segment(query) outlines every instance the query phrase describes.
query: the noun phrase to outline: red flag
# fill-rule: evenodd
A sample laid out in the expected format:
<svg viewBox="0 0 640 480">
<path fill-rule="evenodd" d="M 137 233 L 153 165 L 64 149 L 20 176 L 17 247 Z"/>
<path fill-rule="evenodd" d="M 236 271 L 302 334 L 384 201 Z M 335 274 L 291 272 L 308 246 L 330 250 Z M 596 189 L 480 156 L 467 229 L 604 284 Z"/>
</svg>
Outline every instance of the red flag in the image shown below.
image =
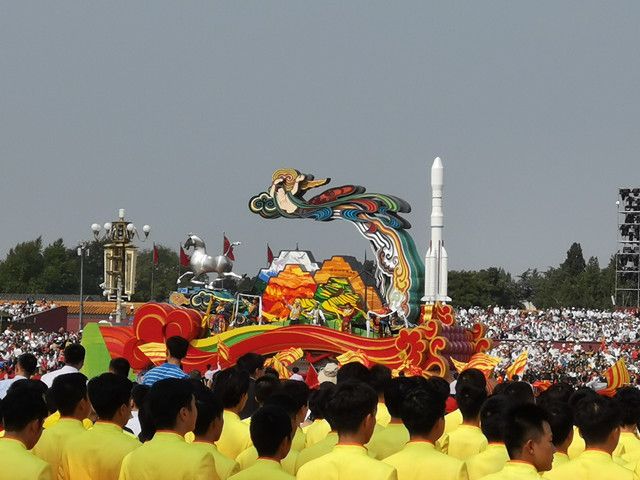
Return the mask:
<svg viewBox="0 0 640 480">
<path fill-rule="evenodd" d="M 235 261 L 233 249 L 233 247 L 228 239 L 225 234 L 223 244 L 223 255 L 224 255 L 228 258 L 233 261 Z"/>
<path fill-rule="evenodd" d="M 274 257 L 273 253 L 268 244 L 267 245 L 267 262 L 270 266 L 273 261 Z"/>
<path fill-rule="evenodd" d="M 180 247 L 180 265 L 184 267 L 189 267 L 190 263 L 190 258 L 185 252 L 181 245 Z"/>
<path fill-rule="evenodd" d="M 154 242 L 153 247 L 153 266 L 158 265 L 159 262 L 158 249 Z"/>
<path fill-rule="evenodd" d="M 313 365 L 309 363 L 309 368 L 306 375 L 305 382 L 311 390 L 319 387 L 319 383 L 318 374 Z"/>
</svg>

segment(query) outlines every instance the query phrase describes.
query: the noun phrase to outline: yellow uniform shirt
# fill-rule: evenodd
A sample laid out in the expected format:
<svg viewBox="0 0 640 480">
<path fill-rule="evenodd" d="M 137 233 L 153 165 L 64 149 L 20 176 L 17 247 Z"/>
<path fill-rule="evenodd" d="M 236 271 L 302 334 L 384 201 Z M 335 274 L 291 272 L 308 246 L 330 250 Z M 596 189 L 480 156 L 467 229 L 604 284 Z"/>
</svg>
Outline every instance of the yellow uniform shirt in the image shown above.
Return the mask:
<svg viewBox="0 0 640 480">
<path fill-rule="evenodd" d="M 46 429 L 51 427 L 57 423 L 61 417 L 60 411 L 56 411 L 50 415 L 44 420 L 43 427 Z M 85 429 L 89 429 L 93 426 L 93 422 L 86 417 L 82 422 Z"/>
<path fill-rule="evenodd" d="M 637 452 L 640 456 L 640 440 L 635 433 L 627 432 L 621 432 L 619 441 L 618 445 L 616 449 L 613 453 L 614 456 L 623 456 L 628 454 L 630 457 L 632 453 Z"/>
<path fill-rule="evenodd" d="M 619 465 L 614 462 L 611 455 L 603 451 L 587 449 L 575 459 L 553 469 L 545 474 L 545 478 L 552 480 L 637 480 L 637 476 L 633 471 Z"/>
<path fill-rule="evenodd" d="M 249 425 L 243 422 L 237 414 L 225 409 L 223 413 L 224 423 L 221 436 L 216 445 L 220 453 L 229 458 L 236 459 L 237 456 L 252 445 L 249 430 Z"/>
<path fill-rule="evenodd" d="M 585 451 L 586 446 L 584 440 L 579 433 L 579 429 L 574 425 L 574 433 L 572 442 L 569 447 L 567 452 L 569 459 L 573 460 L 578 457 L 581 453 Z"/>
<path fill-rule="evenodd" d="M 253 466 L 258 461 L 259 457 L 258 453 L 255 447 L 253 446 L 247 449 L 236 458 L 240 470 L 245 470 Z M 280 463 L 284 471 L 291 475 L 295 475 L 296 469 L 296 464 L 299 453 L 297 450 L 291 449 L 288 454 Z"/>
<path fill-rule="evenodd" d="M 324 439 L 308 448 L 303 449 L 298 456 L 296 463 L 296 473 L 300 468 L 300 467 L 308 462 L 331 452 L 338 442 L 338 434 L 335 432 L 330 432 Z"/>
<path fill-rule="evenodd" d="M 463 462 L 439 452 L 434 445 L 428 442 L 416 441 L 411 441 L 401 450 L 382 461 L 396 468 L 398 480 L 420 480 L 426 478 L 436 478 L 439 480 L 467 480 L 467 474 L 465 466 Z"/>
<path fill-rule="evenodd" d="M 230 480 L 294 480 L 296 477 L 284 471 L 281 465 L 275 460 L 263 458 L 259 458 L 254 465 L 230 477 Z"/>
<path fill-rule="evenodd" d="M 400 451 L 409 440 L 409 433 L 403 423 L 389 423 L 386 427 L 374 433 L 370 441 L 366 446 L 371 455 L 376 459 L 381 460 Z"/>
<path fill-rule="evenodd" d="M 445 415 L 444 420 L 445 418 L 445 423 L 444 434 L 447 434 L 457 429 L 461 424 L 462 426 L 463 419 L 461 411 L 457 409 Z"/>
<path fill-rule="evenodd" d="M 542 477 L 546 479 L 549 478 L 549 473 L 554 471 L 560 466 L 565 464 L 569 462 L 570 460 L 567 454 L 560 452 L 555 452 L 553 456 L 552 470 L 542 473 Z"/>
<path fill-rule="evenodd" d="M 529 463 L 518 461 L 508 461 L 499 472 L 493 473 L 484 477 L 483 480 L 538 480 L 541 478 L 535 467 Z M 577 478 L 572 480 L 578 480 Z"/>
<path fill-rule="evenodd" d="M 54 425 L 49 428 L 44 430 L 40 439 L 33 449 L 34 454 L 51 465 L 53 475 L 57 477 L 62 457 L 62 453 L 68 441 L 74 437 L 86 431 L 81 421 L 76 419 L 64 417 L 58 420 Z"/>
<path fill-rule="evenodd" d="M 295 450 L 300 451 L 305 448 L 306 439 L 306 435 L 300 427 L 298 426 L 294 435 L 294 437 L 292 441 L 291 448 Z"/>
<path fill-rule="evenodd" d="M 390 415 L 387 407 L 384 402 L 378 402 L 377 406 L 376 421 L 379 424 L 384 427 L 388 425 L 391 420 L 391 416 Z"/>
<path fill-rule="evenodd" d="M 331 452 L 308 462 L 299 469 L 297 475 L 297 480 L 331 480 L 354 479 L 379 480 L 397 480 L 396 469 L 389 465 L 369 457 L 365 448 L 360 445 L 336 445 Z"/>
<path fill-rule="evenodd" d="M 185 438 L 175 432 L 157 431 L 153 438 L 127 455 L 122 463 L 119 480 L 174 480 L 179 479 L 202 480 L 220 480 L 215 468 L 214 458 L 211 453 L 205 452 L 186 443 Z"/>
<path fill-rule="evenodd" d="M 453 457 L 463 461 L 476 454 L 485 450 L 488 444 L 486 437 L 482 433 L 481 429 L 477 426 L 461 425 L 456 429 L 448 434 L 448 441 L 447 454 Z"/>
<path fill-rule="evenodd" d="M 122 461 L 126 455 L 141 445 L 137 439 L 123 432 L 122 428 L 112 423 L 98 421 L 92 429 L 83 432 L 75 436 L 68 441 L 62 453 L 62 457 L 58 476 L 59 480 L 117 480 L 119 475 Z"/>
<path fill-rule="evenodd" d="M 306 428 L 305 435 L 306 433 L 305 442 L 305 449 L 324 439 L 331 430 L 329 423 L 323 419 L 316 420 Z"/>
<path fill-rule="evenodd" d="M 0 441 L 0 480 L 53 480 L 51 468 L 47 462 L 39 458 L 26 449 L 25 445 L 18 440 L 3 437 Z"/>
<path fill-rule="evenodd" d="M 192 444 L 193 447 L 207 453 L 211 453 L 214 459 L 215 468 L 220 480 L 226 480 L 240 470 L 239 466 L 237 462 L 222 455 L 212 443 L 194 440 Z"/>
<path fill-rule="evenodd" d="M 505 445 L 501 443 L 490 443 L 485 450 L 468 458 L 465 462 L 467 469 L 469 480 L 477 480 L 489 474 L 499 472 L 509 460 L 509 456 Z"/>
</svg>

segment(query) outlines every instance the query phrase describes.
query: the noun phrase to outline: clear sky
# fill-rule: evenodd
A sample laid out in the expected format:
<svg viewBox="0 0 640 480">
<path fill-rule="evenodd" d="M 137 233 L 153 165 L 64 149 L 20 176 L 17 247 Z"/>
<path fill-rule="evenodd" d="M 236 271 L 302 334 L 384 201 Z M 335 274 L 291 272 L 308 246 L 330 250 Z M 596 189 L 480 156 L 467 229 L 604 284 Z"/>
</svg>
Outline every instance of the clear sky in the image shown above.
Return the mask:
<svg viewBox="0 0 640 480">
<path fill-rule="evenodd" d="M 445 170 L 445 237 L 451 268 L 470 269 L 498 265 L 516 274 L 530 266 L 544 269 L 561 262 L 571 242 L 580 241 L 586 256 L 597 255 L 603 265 L 616 248 L 615 197 L 619 186 L 640 186 L 640 3 L 588 1 L 486 2 L 263 1 L 259 2 L 126 2 L 1 2 L 0 12 L 0 257 L 18 242 L 42 235 L 47 243 L 61 236 L 69 246 L 91 237 L 90 224 L 114 219 L 122 206 L 137 225 L 152 224 L 152 241 L 175 247 L 191 230 L 205 238 L 210 253 L 220 253 L 223 232 L 244 244 L 237 249 L 236 271 L 254 274 L 266 263 L 266 242 L 276 251 L 299 245 L 314 252 L 319 260 L 334 254 L 364 255 L 367 244 L 349 224 L 280 219 L 268 221 L 248 212 L 248 199 L 268 187 L 273 169 L 287 167 L 333 179 L 331 185 L 353 183 L 406 199 L 412 206 L 412 234 L 421 253 L 426 250 L 430 209 L 429 169 L 435 155 L 443 158 Z"/>
</svg>

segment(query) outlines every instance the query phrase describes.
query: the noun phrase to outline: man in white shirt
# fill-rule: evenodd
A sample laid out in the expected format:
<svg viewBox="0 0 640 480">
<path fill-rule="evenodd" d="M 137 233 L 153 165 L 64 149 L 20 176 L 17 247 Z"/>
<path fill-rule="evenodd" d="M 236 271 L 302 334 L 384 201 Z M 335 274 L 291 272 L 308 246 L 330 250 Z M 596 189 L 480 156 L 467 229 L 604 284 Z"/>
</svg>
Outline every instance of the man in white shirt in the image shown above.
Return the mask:
<svg viewBox="0 0 640 480">
<path fill-rule="evenodd" d="M 69 344 L 64 350 L 64 359 L 65 365 L 61 368 L 48 373 L 42 376 L 41 380 L 51 389 L 54 379 L 61 375 L 78 372 L 83 366 L 85 355 L 85 350 L 83 346 L 79 344 Z"/>
<path fill-rule="evenodd" d="M 22 379 L 28 379 L 33 375 L 34 375 L 37 369 L 37 359 L 32 353 L 24 353 L 18 357 L 15 370 L 16 374 L 12 379 L 9 379 L 0 381 L 0 399 L 3 399 L 6 395 L 9 388 L 15 381 Z"/>
</svg>

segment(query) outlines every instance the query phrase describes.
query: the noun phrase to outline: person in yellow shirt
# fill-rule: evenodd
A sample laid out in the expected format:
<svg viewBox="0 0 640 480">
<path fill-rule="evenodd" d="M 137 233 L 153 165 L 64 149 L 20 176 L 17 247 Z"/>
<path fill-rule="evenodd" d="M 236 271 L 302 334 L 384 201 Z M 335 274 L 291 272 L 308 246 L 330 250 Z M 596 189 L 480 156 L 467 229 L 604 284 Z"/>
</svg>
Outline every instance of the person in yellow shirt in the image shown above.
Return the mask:
<svg viewBox="0 0 640 480">
<path fill-rule="evenodd" d="M 105 373 L 90 380 L 87 386 L 89 398 L 98 418 L 92 429 L 83 432 L 69 440 L 63 450 L 58 479 L 63 480 L 87 479 L 96 480 L 117 480 L 123 458 L 129 453 L 141 445 L 137 438 L 123 431 L 124 426 L 131 416 L 131 396 L 132 382 L 125 377 L 111 373 Z"/>
<path fill-rule="evenodd" d="M 638 428 L 637 426 L 640 421 L 640 391 L 635 387 L 628 386 L 618 389 L 615 396 L 615 399 L 621 407 L 622 417 L 621 433 L 619 443 L 613 455 L 618 457 L 627 455 L 626 459 L 640 459 L 640 440 L 638 437 Z"/>
<path fill-rule="evenodd" d="M 169 378 L 156 381 L 149 391 L 145 400 L 148 417 L 152 419 L 154 432 L 152 438 L 125 456 L 122 462 L 119 480 L 172 480 L 180 478 L 196 480 L 219 480 L 212 454 L 193 447 L 185 441 L 184 435 L 194 429 L 197 416 L 193 385 L 186 379 Z"/>
<path fill-rule="evenodd" d="M 487 439 L 488 443 L 487 449 L 470 457 L 465 462 L 467 469 L 469 480 L 477 480 L 489 474 L 500 471 L 509 459 L 509 456 L 504 441 L 505 429 L 504 425 L 506 412 L 511 405 L 511 400 L 504 395 L 492 395 L 484 404 L 480 412 L 480 424 L 482 432 Z"/>
<path fill-rule="evenodd" d="M 297 474 L 297 480 L 316 480 L 320 477 L 324 480 L 332 480 L 352 478 L 365 478 L 369 480 L 397 480 L 396 470 L 389 465 L 369 457 L 364 446 L 371 439 L 376 423 L 375 417 L 378 397 L 376 393 L 370 386 L 358 381 L 349 381 L 343 382 L 339 381 L 334 394 L 329 402 L 330 420 L 338 430 L 339 442 L 330 453 L 310 461 L 301 466 Z"/>
<path fill-rule="evenodd" d="M 264 406 L 276 406 L 284 411 L 289 415 L 292 431 L 297 428 L 300 412 L 300 399 L 296 400 L 283 392 L 274 394 L 265 400 Z M 259 452 L 254 444 L 240 454 L 236 459 L 239 465 L 240 470 L 244 470 L 254 465 L 259 459 Z M 299 452 L 291 447 L 286 455 L 280 462 L 284 471 L 291 475 L 295 475 L 296 469 L 296 464 Z M 298 380 L 293 382 L 300 383 Z"/>
<path fill-rule="evenodd" d="M 463 423 L 463 417 L 459 408 L 445 415 L 445 425 L 444 432 L 440 439 L 436 442 L 436 446 L 444 453 L 447 453 L 447 448 L 448 440 L 446 437 Z M 466 384 L 471 384 L 475 385 L 479 388 L 487 389 L 486 379 L 483 373 L 479 370 L 471 368 L 472 369 L 467 369 L 460 373 L 454 384 L 450 386 L 454 388 L 454 390 Z"/>
<path fill-rule="evenodd" d="M 239 454 L 251 446 L 249 430 L 249 425 L 241 420 L 239 415 L 247 402 L 249 385 L 249 374 L 236 366 L 219 372 L 214 378 L 213 391 L 221 400 L 224 408 L 223 416 L 224 422 L 220 439 L 216 442 L 216 446 L 221 453 L 228 458 L 236 459 Z"/>
<path fill-rule="evenodd" d="M 409 440 L 409 432 L 403 423 L 401 417 L 402 401 L 411 390 L 416 388 L 417 384 L 415 378 L 399 377 L 388 381 L 384 389 L 384 395 L 385 403 L 389 412 L 391 419 L 387 426 L 374 433 L 370 441 L 366 446 L 370 454 L 376 459 L 381 460 L 400 451 Z"/>
<path fill-rule="evenodd" d="M 541 407 L 528 402 L 512 407 L 505 416 L 504 437 L 505 443 L 510 459 L 499 472 L 493 473 L 483 477 L 483 480 L 540 480 L 540 473 L 551 469 L 555 447 L 552 441 L 552 433 L 546 411 Z"/>
<path fill-rule="evenodd" d="M 568 462 L 569 458 L 567 452 L 573 438 L 573 414 L 568 404 L 556 401 L 551 403 L 543 402 L 541 406 L 547 411 L 548 419 L 552 431 L 553 441 L 556 451 L 554 454 L 552 469 L 549 471 L 552 472 L 560 466 Z M 543 474 L 544 479 L 548 477 L 549 472 Z"/>
<path fill-rule="evenodd" d="M 463 423 L 455 431 L 448 433 L 448 441 L 447 454 L 453 457 L 463 461 L 476 454 L 486 449 L 488 443 L 479 426 L 479 415 L 481 407 L 487 397 L 485 389 L 471 383 L 462 383 L 458 382 L 456 386 L 456 399 L 461 412 L 463 416 Z"/>
<path fill-rule="evenodd" d="M 258 453 L 259 457 L 253 465 L 231 477 L 231 480 L 294 480 L 296 477 L 284 471 L 280 463 L 289 453 L 293 437 L 293 432 L 291 416 L 283 409 L 273 405 L 266 405 L 258 410 L 252 417 L 250 429 L 251 439 Z"/>
<path fill-rule="evenodd" d="M 293 442 L 291 448 L 299 452 L 304 448 L 306 441 L 306 436 L 300 427 L 306 417 L 308 412 L 309 388 L 307 384 L 303 382 L 295 380 L 286 380 L 281 383 L 280 392 L 292 399 L 297 410 L 294 417 L 295 426 Z"/>
<path fill-rule="evenodd" d="M 441 480 L 467 480 L 466 468 L 463 462 L 440 452 L 435 448 L 435 442 L 441 435 L 444 428 L 444 417 L 446 397 L 442 395 L 434 388 L 428 384 L 406 394 L 402 406 L 402 420 L 410 435 L 410 440 L 400 451 L 382 460 L 396 469 L 398 480 L 418 480 L 430 475 Z"/>
<path fill-rule="evenodd" d="M 4 437 L 0 439 L 0 480 L 53 480 L 51 465 L 36 456 L 30 451 L 38 441 L 42 433 L 43 422 L 48 413 L 47 408 L 42 396 L 42 391 L 38 389 L 37 382 L 29 380 L 19 380 L 12 384 L 2 402 L 2 415 L 4 419 Z"/>
<path fill-rule="evenodd" d="M 612 457 L 612 453 L 618 444 L 620 435 L 621 413 L 619 407 L 613 399 L 604 396 L 596 395 L 594 396 L 587 396 L 578 403 L 574 411 L 574 420 L 586 445 L 586 450 L 577 457 L 547 473 L 545 477 L 551 480 L 637 480 L 637 476 L 633 471 L 615 463 Z"/>
<path fill-rule="evenodd" d="M 370 368 L 370 381 L 369 383 L 378 395 L 378 401 L 376 417 L 377 423 L 383 427 L 387 426 L 391 420 L 391 416 L 387 408 L 385 401 L 384 389 L 392 377 L 390 369 L 384 365 L 376 364 Z"/>
<path fill-rule="evenodd" d="M 68 373 L 54 378 L 52 388 L 47 392 L 61 416 L 60 420 L 49 428 L 45 429 L 40 439 L 33 449 L 33 453 L 50 464 L 52 468 L 52 472 L 57 476 L 62 457 L 62 453 L 68 441 L 86 431 L 81 421 L 86 418 L 91 411 L 91 405 L 87 395 L 87 379 L 82 373 Z"/>
<path fill-rule="evenodd" d="M 326 407 L 329 399 L 335 389 L 335 384 L 328 382 L 323 382 L 318 389 L 311 392 L 309 400 L 309 408 L 311 412 L 312 423 L 303 429 L 305 432 L 305 448 L 308 448 L 323 440 L 331 430 L 331 426 L 326 418 Z"/>
<path fill-rule="evenodd" d="M 586 447 L 585 442 L 579 431 L 578 427 L 574 425 L 574 433 L 572 442 L 567 451 L 568 456 L 570 460 L 577 458 L 583 451 L 584 453 Z M 576 412 L 577 406 L 582 400 L 596 397 L 597 395 L 594 390 L 588 387 L 580 387 L 571 396 L 569 400 L 569 405 L 574 413 Z"/>
<path fill-rule="evenodd" d="M 192 444 L 193 447 L 202 451 L 210 453 L 214 459 L 216 472 L 221 480 L 226 480 L 239 471 L 239 466 L 234 460 L 226 457 L 219 452 L 215 445 L 221 434 L 223 426 L 223 409 L 221 401 L 209 390 L 203 386 L 200 390 L 196 389 L 196 396 L 197 417 L 195 427 L 193 431 L 195 438 Z"/>
</svg>

